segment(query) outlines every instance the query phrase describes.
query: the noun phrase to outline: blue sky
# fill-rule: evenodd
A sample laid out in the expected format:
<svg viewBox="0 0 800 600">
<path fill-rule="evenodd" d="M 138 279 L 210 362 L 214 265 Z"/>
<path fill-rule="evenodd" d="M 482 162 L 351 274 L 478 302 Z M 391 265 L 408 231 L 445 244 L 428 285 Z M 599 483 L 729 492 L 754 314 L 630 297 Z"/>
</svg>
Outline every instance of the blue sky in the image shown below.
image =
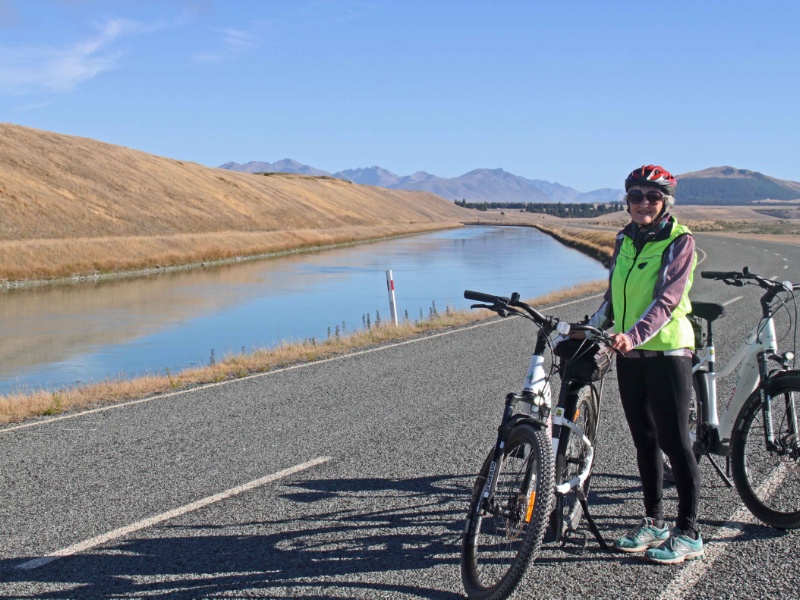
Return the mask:
<svg viewBox="0 0 800 600">
<path fill-rule="evenodd" d="M 329 171 L 379 165 L 403 176 L 419 170 L 450 178 L 476 168 L 500 168 L 529 178 L 556 181 L 582 191 L 621 186 L 626 173 L 639 164 L 658 163 L 677 174 L 725 164 L 800 182 L 800 4 L 796 0 L 647 2 L 592 0 L 546 1 L 392 0 L 0 0 L 0 121 L 91 138 L 208 166 L 256 160 L 273 162 L 286 157 Z"/>
</svg>

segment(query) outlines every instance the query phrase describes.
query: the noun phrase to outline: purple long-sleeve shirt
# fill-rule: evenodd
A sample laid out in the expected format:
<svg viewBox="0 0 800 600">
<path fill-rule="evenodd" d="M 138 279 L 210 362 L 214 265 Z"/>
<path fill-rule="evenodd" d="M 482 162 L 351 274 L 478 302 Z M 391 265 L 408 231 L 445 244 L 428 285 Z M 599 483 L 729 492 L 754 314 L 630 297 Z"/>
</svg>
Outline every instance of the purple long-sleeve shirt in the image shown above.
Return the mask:
<svg viewBox="0 0 800 600">
<path fill-rule="evenodd" d="M 624 333 L 629 337 L 633 348 L 640 346 L 656 335 L 669 321 L 673 311 L 678 305 L 686 289 L 693 267 L 695 247 L 694 238 L 690 235 L 684 235 L 679 237 L 670 245 L 668 255 L 664 257 L 664 263 L 658 274 L 651 303 L 630 329 Z M 625 236 L 635 239 L 636 234 L 642 234 L 632 222 L 622 230 L 617 236 L 609 270 L 609 285 L 599 309 L 590 319 L 589 324 L 597 327 L 608 328 L 614 320 L 612 301 L 611 281 L 619 252 Z M 648 241 L 669 235 L 674 220 L 668 213 L 662 220 L 665 226 L 652 229 Z"/>
</svg>

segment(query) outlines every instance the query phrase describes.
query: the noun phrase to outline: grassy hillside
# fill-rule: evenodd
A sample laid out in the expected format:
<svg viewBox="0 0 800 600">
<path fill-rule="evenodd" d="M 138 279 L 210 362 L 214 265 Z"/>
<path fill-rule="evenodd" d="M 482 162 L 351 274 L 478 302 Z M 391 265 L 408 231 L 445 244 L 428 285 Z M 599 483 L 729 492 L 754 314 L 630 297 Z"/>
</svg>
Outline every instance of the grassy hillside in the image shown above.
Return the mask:
<svg viewBox="0 0 800 600">
<path fill-rule="evenodd" d="M 214 169 L 91 140 L 0 123 L 0 279 L 26 279 L 189 263 L 387 236 L 458 225 L 468 212 L 430 193 L 400 191 L 357 185 L 342 180 L 289 174 L 254 175 Z"/>
<path fill-rule="evenodd" d="M 746 205 L 763 200 L 792 200 L 800 198 L 800 183 L 776 179 L 755 171 L 730 167 L 716 167 L 701 171 L 678 176 L 678 184 L 676 196 L 677 201 L 684 204 L 711 205 Z"/>
</svg>

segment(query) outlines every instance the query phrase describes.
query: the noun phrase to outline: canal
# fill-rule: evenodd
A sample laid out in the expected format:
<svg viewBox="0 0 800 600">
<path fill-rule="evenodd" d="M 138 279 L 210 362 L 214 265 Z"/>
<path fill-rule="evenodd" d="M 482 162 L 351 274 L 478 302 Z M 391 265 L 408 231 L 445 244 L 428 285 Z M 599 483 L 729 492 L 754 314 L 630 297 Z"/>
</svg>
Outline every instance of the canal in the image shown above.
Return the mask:
<svg viewBox="0 0 800 600">
<path fill-rule="evenodd" d="M 0 393 L 41 388 L 51 389 L 112 378 L 162 373 L 210 363 L 211 357 L 277 345 L 282 341 L 326 338 L 330 332 L 362 329 L 368 314 L 371 322 L 390 318 L 385 271 L 393 270 L 399 319 L 428 317 L 433 306 L 439 311 L 465 308 L 464 288 L 509 296 L 514 290 L 529 298 L 607 276 L 601 264 L 531 228 L 474 226 L 340 248 L 138 278 L 11 290 L 0 293 Z"/>
</svg>

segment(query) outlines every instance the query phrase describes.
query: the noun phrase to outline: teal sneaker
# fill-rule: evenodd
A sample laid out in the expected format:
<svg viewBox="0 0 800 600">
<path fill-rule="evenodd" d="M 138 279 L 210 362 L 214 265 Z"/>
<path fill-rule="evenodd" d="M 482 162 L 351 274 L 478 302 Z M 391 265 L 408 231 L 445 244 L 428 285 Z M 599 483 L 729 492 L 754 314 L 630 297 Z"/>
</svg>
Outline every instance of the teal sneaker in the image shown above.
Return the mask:
<svg viewBox="0 0 800 600">
<path fill-rule="evenodd" d="M 704 555 L 704 548 L 702 538 L 698 532 L 697 539 L 694 539 L 686 535 L 679 529 L 675 528 L 667 541 L 657 548 L 651 548 L 646 551 L 645 558 L 650 561 L 660 564 L 676 564 L 684 562 L 686 560 L 695 560 L 702 559 Z"/>
<path fill-rule="evenodd" d="M 622 537 L 615 541 L 615 548 L 619 551 L 632 553 L 645 551 L 645 550 L 659 546 L 669 539 L 670 534 L 669 530 L 666 526 L 661 528 L 656 527 L 654 519 L 646 517 L 641 520 L 639 524 L 631 529 Z"/>
</svg>

